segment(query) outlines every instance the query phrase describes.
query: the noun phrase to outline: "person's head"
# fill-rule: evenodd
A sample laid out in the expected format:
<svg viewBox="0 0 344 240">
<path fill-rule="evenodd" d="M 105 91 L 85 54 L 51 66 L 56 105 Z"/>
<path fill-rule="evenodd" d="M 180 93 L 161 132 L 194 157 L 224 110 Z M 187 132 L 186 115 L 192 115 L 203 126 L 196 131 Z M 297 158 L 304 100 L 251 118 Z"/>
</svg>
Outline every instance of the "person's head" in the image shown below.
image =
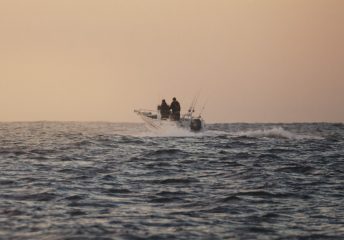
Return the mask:
<svg viewBox="0 0 344 240">
<path fill-rule="evenodd" d="M 173 101 L 176 101 L 176 99 L 177 98 L 173 97 Z"/>
<path fill-rule="evenodd" d="M 162 101 L 162 103 L 165 103 L 166 102 L 164 98 Z"/>
</svg>

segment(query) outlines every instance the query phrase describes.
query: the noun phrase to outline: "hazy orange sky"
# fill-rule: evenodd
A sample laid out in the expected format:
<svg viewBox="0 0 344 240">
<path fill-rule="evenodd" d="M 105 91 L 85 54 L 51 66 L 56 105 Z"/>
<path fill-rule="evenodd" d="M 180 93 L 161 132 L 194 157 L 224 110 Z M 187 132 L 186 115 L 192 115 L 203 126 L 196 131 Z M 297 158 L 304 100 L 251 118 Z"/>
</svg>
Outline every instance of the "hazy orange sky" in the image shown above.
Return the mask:
<svg viewBox="0 0 344 240">
<path fill-rule="evenodd" d="M 338 0 L 134 0 L 58 0 L 54 1 L 40 0 L 0 0 L 0 121 L 70 120 L 75 121 L 140 121 L 133 113 L 134 108 L 155 108 L 162 98 L 169 100 L 176 95 L 185 111 L 194 95 L 201 91 L 201 104 L 209 98 L 204 114 L 206 122 L 287 122 L 320 121 L 344 122 L 344 0 Z"/>
</svg>

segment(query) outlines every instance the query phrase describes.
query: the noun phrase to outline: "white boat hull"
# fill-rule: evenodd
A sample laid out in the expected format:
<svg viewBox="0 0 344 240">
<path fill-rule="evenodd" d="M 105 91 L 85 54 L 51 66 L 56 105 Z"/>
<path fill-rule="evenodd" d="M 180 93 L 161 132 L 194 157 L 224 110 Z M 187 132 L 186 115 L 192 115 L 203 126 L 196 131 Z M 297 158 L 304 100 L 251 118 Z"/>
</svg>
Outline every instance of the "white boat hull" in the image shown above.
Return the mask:
<svg viewBox="0 0 344 240">
<path fill-rule="evenodd" d="M 141 117 L 141 118 L 145 123 L 148 128 L 154 130 L 161 130 L 169 128 L 180 128 L 195 132 L 202 131 L 204 128 L 204 120 L 200 117 L 192 117 L 192 115 L 191 114 L 187 114 L 181 117 L 179 121 L 174 121 L 169 119 L 163 120 L 161 120 L 161 116 L 158 112 L 143 110 L 135 110 L 135 113 Z"/>
</svg>

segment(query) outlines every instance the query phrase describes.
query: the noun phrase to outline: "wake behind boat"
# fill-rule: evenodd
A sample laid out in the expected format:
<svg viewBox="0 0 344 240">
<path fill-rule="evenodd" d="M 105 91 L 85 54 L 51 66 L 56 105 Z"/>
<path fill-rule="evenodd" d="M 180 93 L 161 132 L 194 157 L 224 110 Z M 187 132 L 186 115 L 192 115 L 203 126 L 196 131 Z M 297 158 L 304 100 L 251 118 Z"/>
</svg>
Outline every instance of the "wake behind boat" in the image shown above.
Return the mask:
<svg viewBox="0 0 344 240">
<path fill-rule="evenodd" d="M 134 111 L 145 123 L 148 128 L 154 130 L 162 130 L 168 128 L 175 127 L 184 129 L 195 132 L 203 131 L 205 123 L 200 113 L 197 117 L 193 116 L 195 110 L 194 110 L 196 102 L 194 100 L 187 113 L 181 115 L 177 115 L 172 111 L 171 113 L 168 109 L 167 113 L 163 108 L 163 104 L 166 102 L 163 99 L 162 105 L 159 105 L 157 110 L 151 110 L 139 109 Z M 173 101 L 171 106 L 173 109 Z M 174 100 L 175 102 L 175 97 Z"/>
</svg>

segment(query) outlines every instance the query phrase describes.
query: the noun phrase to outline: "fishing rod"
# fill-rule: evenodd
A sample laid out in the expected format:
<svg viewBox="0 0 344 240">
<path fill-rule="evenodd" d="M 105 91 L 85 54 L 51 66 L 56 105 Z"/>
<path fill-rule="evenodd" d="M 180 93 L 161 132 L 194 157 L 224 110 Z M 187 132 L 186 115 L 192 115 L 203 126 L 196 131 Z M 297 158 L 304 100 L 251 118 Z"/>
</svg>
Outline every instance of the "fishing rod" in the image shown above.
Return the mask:
<svg viewBox="0 0 344 240">
<path fill-rule="evenodd" d="M 201 116 L 204 110 L 206 105 L 208 102 L 209 98 L 208 97 L 204 104 L 202 108 L 201 109 L 200 113 L 199 114 L 199 118 Z"/>
<path fill-rule="evenodd" d="M 192 115 L 193 112 L 195 112 L 195 107 L 198 101 L 198 100 L 200 93 L 200 89 L 196 95 L 193 100 L 190 108 L 189 111 Z"/>
<path fill-rule="evenodd" d="M 193 107 L 195 103 L 196 99 L 196 96 L 194 96 L 190 106 L 188 110 L 189 114 L 190 113 L 193 111 Z"/>
</svg>

